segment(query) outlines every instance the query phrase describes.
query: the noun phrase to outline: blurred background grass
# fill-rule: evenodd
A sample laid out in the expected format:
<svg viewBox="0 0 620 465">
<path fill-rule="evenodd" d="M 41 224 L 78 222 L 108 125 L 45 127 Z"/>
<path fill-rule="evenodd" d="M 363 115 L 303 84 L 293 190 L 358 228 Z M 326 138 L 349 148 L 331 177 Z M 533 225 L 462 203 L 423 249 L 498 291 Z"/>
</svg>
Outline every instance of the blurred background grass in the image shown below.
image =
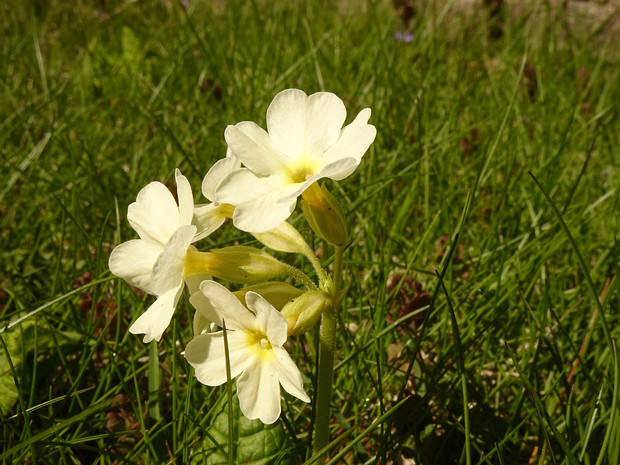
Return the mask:
<svg viewBox="0 0 620 465">
<path fill-rule="evenodd" d="M 215 414 L 220 390 L 199 386 L 180 352 L 191 335 L 191 307 L 185 298 L 158 348 L 163 390 L 154 399 L 161 404 L 162 421 L 148 417 L 148 348 L 126 329 L 151 301 L 108 274 L 106 261 L 113 246 L 135 236 L 125 219 L 127 206 L 143 186 L 157 178 L 171 186 L 175 166 L 188 176 L 198 197 L 200 181 L 213 162 L 225 155 L 224 128 L 245 119 L 264 124 L 264 113 L 273 96 L 284 88 L 334 92 L 346 102 L 350 121 L 360 109 L 370 106 L 379 135 L 355 175 L 330 189 L 343 201 L 353 231 L 346 259 L 351 288 L 341 316 L 342 332 L 334 400 L 334 437 L 342 438 L 329 455 L 344 451 L 335 463 L 466 463 L 465 444 L 472 447 L 468 463 L 619 463 L 620 429 L 612 414 L 619 381 L 614 379 L 614 351 L 589 292 L 598 294 L 613 338 L 618 336 L 619 122 L 618 10 L 615 2 L 585 2 L 596 14 L 585 13 L 583 2 L 542 2 L 290 1 L 15 1 L 1 0 L 0 119 L 0 239 L 1 443 L 4 463 L 200 463 L 207 427 Z M 283 425 L 294 440 L 289 447 L 293 464 L 308 459 L 311 408 L 284 402 Z M 316 337 L 312 333 L 290 343 L 312 393 Z M 571 243 L 527 171 L 532 171 L 559 208 L 589 269 L 584 270 Z M 249 239 L 229 227 L 205 241 L 206 248 Z M 472 202 L 457 244 L 452 241 L 469 194 Z M 458 322 L 460 345 L 451 326 L 448 294 Z M 446 293 L 440 289 L 435 270 L 445 270 Z M 463 382 L 467 393 L 468 425 L 464 422 Z M 405 404 L 376 422 L 402 398 Z M 306 229 L 298 214 L 291 219 Z"/>
</svg>

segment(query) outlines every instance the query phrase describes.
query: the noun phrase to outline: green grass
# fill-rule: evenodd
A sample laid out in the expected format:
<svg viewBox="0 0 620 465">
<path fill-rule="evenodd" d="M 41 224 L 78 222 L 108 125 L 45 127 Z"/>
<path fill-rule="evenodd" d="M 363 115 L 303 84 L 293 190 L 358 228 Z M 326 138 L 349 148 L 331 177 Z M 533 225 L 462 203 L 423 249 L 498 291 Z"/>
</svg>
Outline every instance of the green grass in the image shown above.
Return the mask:
<svg viewBox="0 0 620 465">
<path fill-rule="evenodd" d="M 193 2 L 185 9 L 179 1 L 1 2 L 0 109 L 0 340 L 1 382 L 17 386 L 18 400 L 0 414 L 0 462 L 37 464 L 186 463 L 197 460 L 226 396 L 226 388 L 208 388 L 198 383 L 181 353 L 191 336 L 192 308 L 185 297 L 158 347 L 162 391 L 149 395 L 149 347 L 126 330 L 151 301 L 108 273 L 107 260 L 112 247 L 135 236 L 125 218 L 127 206 L 148 181 L 159 179 L 171 186 L 175 166 L 188 176 L 196 194 L 210 164 L 225 155 L 224 128 L 247 119 L 263 124 L 265 111 L 274 94 L 285 88 L 334 92 L 345 101 L 350 119 L 363 107 L 371 107 L 378 137 L 354 175 L 329 189 L 342 201 L 350 224 L 351 242 L 345 254 L 346 279 L 351 287 L 342 308 L 333 402 L 332 456 L 337 464 L 387 464 L 404 455 L 419 464 L 615 464 L 620 462 L 620 423 L 614 396 L 618 397 L 617 354 L 611 339 L 619 337 L 620 119 L 620 65 L 611 38 L 577 25 L 545 1 L 503 18 L 503 37 L 489 38 L 492 27 L 481 8 L 475 15 L 452 4 L 419 6 L 409 26 L 413 42 L 395 41 L 394 33 L 406 29 L 389 2 L 354 2 L 353 10 L 337 2 Z M 282 425 L 289 438 L 293 464 L 309 460 L 312 408 L 284 395 Z M 306 377 L 306 389 L 313 394 L 317 338 L 315 330 L 290 342 L 290 349 Z M 206 248 L 250 240 L 229 225 L 204 242 Z M 291 219 L 312 239 L 298 209 Z M 548 200 L 527 171 L 531 171 L 552 200 Z"/>
</svg>

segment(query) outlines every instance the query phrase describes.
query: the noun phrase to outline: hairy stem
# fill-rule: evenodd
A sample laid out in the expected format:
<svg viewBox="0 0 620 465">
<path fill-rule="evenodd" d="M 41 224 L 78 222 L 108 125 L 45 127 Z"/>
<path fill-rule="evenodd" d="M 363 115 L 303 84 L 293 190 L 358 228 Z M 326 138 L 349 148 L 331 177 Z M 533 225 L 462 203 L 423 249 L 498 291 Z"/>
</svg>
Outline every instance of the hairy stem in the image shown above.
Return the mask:
<svg viewBox="0 0 620 465">
<path fill-rule="evenodd" d="M 334 283 L 332 297 L 332 301 L 335 305 L 331 306 L 323 312 L 320 333 L 320 339 L 317 396 L 316 407 L 316 420 L 313 447 L 314 456 L 329 443 L 329 423 L 331 416 L 330 406 L 332 390 L 334 361 L 337 332 L 337 313 L 339 309 L 339 304 L 342 300 L 339 294 L 342 281 L 342 263 L 344 247 L 336 246 L 336 252 L 334 264 Z M 324 456 L 317 463 L 325 463 Z"/>
</svg>

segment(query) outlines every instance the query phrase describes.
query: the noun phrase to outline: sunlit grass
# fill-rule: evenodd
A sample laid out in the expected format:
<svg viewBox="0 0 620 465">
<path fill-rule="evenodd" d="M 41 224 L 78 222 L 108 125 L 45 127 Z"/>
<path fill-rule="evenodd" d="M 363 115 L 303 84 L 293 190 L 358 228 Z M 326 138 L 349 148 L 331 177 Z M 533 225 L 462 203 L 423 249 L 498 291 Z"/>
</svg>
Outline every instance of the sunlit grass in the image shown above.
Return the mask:
<svg viewBox="0 0 620 465">
<path fill-rule="evenodd" d="M 225 125 L 262 118 L 275 93 L 286 88 L 334 92 L 344 100 L 350 116 L 369 106 L 379 135 L 354 176 L 330 188 L 343 202 L 352 234 L 345 256 L 350 291 L 343 305 L 333 401 L 333 463 L 390 463 L 402 456 L 421 464 L 619 463 L 620 429 L 610 410 L 619 385 L 614 376 L 615 350 L 603 328 L 604 317 L 612 338 L 618 338 L 619 193 L 620 71 L 609 37 L 578 26 L 544 2 L 488 23 L 485 13 L 436 4 L 417 7 L 408 26 L 389 2 L 359 3 L 353 9 L 327 2 L 156 2 L 1 2 L 0 115 L 0 244 L 0 398 L 16 390 L 1 413 L 0 460 L 9 463 L 201 463 L 211 421 L 225 408 L 226 390 L 199 385 L 181 352 L 190 339 L 193 310 L 185 297 L 157 349 L 162 386 L 158 398 L 161 420 L 149 415 L 149 347 L 126 330 L 151 301 L 108 273 L 107 260 L 112 247 L 134 236 L 125 218 L 127 206 L 150 180 L 170 182 L 178 166 L 197 190 L 211 163 L 225 155 Z M 286 451 L 296 464 L 309 459 L 312 407 L 299 405 L 284 395 L 282 426 L 291 440 Z M 306 376 L 307 391 L 313 393 L 317 338 L 314 332 L 290 341 L 290 352 Z M 212 247 L 251 240 L 229 227 L 205 241 Z M 537 178 L 566 223 L 567 232 L 527 170 Z M 325 250 L 296 214 L 292 220 L 320 250 Z M 411 32 L 411 41 L 396 40 L 398 32 Z M 598 295 L 603 313 L 598 312 L 592 294 Z"/>
</svg>

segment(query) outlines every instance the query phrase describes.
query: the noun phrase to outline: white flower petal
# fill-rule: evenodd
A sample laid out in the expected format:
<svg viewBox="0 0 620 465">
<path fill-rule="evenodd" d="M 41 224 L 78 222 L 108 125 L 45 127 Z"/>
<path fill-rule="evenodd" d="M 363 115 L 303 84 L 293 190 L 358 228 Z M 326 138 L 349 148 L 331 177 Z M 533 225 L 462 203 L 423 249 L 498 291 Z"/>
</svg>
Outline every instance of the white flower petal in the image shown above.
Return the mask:
<svg viewBox="0 0 620 465">
<path fill-rule="evenodd" d="M 193 332 L 195 336 L 202 334 L 206 332 L 212 332 L 216 329 L 216 325 L 208 319 L 200 312 L 196 311 L 194 315 L 192 327 L 193 327 Z"/>
<path fill-rule="evenodd" d="M 277 420 L 281 412 L 280 397 L 280 385 L 275 364 L 269 363 L 274 359 L 267 361 L 262 359 L 261 363 L 255 363 L 248 366 L 239 378 L 237 382 L 237 392 L 239 400 L 241 412 L 249 419 L 259 419 L 265 424 L 272 424 Z"/>
<path fill-rule="evenodd" d="M 179 215 L 179 225 L 187 225 L 192 223 L 194 204 L 193 196 L 190 184 L 186 177 L 182 175 L 179 169 L 175 169 L 175 178 L 177 187 L 177 191 Z"/>
<path fill-rule="evenodd" d="M 295 209 L 297 195 L 292 195 L 285 191 L 284 194 L 274 194 L 245 203 L 236 207 L 233 216 L 233 222 L 236 227 L 241 230 L 252 233 L 262 233 L 272 230 L 288 218 Z"/>
<path fill-rule="evenodd" d="M 310 399 L 305 391 L 303 387 L 303 381 L 301 373 L 285 349 L 278 347 L 274 347 L 274 360 L 277 364 L 277 370 L 280 383 L 285 390 L 285 391 L 304 402 L 310 402 Z"/>
<path fill-rule="evenodd" d="M 244 231 L 260 233 L 268 231 L 278 226 L 289 217 L 295 207 L 297 197 L 302 191 L 301 184 L 288 184 L 284 176 L 259 177 L 246 169 L 239 169 L 228 175 L 220 184 L 216 195 L 219 202 L 228 203 L 236 206 L 233 215 L 233 221 L 236 227 Z"/>
<path fill-rule="evenodd" d="M 191 223 L 196 226 L 197 231 L 193 239 L 193 243 L 208 236 L 220 227 L 225 222 L 226 218 L 221 212 L 221 205 L 210 203 L 212 204 L 205 204 L 194 206 L 193 217 Z"/>
<path fill-rule="evenodd" d="M 338 140 L 342 126 L 346 118 L 346 109 L 342 100 L 332 93 L 326 92 L 318 92 L 310 96 L 307 103 L 305 129 L 305 156 L 315 156 L 323 154 L 324 151 Z"/>
<path fill-rule="evenodd" d="M 221 326 L 221 320 L 211 301 L 210 297 L 208 297 L 200 291 L 192 293 L 191 294 L 189 299 L 192 306 L 196 309 L 197 313 L 199 313 L 209 320 Z M 228 323 L 226 327 L 229 327 Z"/>
<path fill-rule="evenodd" d="M 215 202 L 215 191 L 218 185 L 226 175 L 236 169 L 240 168 L 241 164 L 237 158 L 233 156 L 229 147 L 225 158 L 218 160 L 210 169 L 205 176 L 202 183 L 202 192 L 205 197 L 212 202 Z"/>
<path fill-rule="evenodd" d="M 163 247 L 160 243 L 149 240 L 144 240 L 134 239 L 121 244 L 114 249 L 111 254 L 109 260 L 109 268 L 112 273 L 145 292 L 151 293 L 151 276 L 153 267 L 158 257 L 163 251 Z"/>
<path fill-rule="evenodd" d="M 240 168 L 232 172 L 221 181 L 216 192 L 216 201 L 219 203 L 227 203 L 235 206 L 260 196 L 266 195 L 276 190 L 281 186 L 286 186 L 288 182 L 284 175 L 264 176 L 258 176 L 253 172 L 246 168 Z"/>
<path fill-rule="evenodd" d="M 225 136 L 233 155 L 238 156 L 246 168 L 233 171 L 222 179 L 215 191 L 215 201 L 222 203 L 227 203 L 234 206 L 233 221 L 237 228 L 252 233 L 262 233 L 274 228 L 289 217 L 296 205 L 296 198 L 313 182 L 325 177 L 341 181 L 353 172 L 376 135 L 376 128 L 368 123 L 371 113 L 370 109 L 363 109 L 351 124 L 340 130 L 346 116 L 346 110 L 342 101 L 335 94 L 320 92 L 308 97 L 302 90 L 290 89 L 281 92 L 274 99 L 267 112 L 268 133 L 252 122 L 243 122 L 227 128 Z"/>
<path fill-rule="evenodd" d="M 151 182 L 138 193 L 136 201 L 128 207 L 127 219 L 142 239 L 150 239 L 164 245 L 180 225 L 179 220 L 179 210 L 174 198 L 168 189 L 161 182 Z"/>
<path fill-rule="evenodd" d="M 223 332 L 205 333 L 196 337 L 187 344 L 185 351 L 185 357 L 195 370 L 195 376 L 201 383 L 210 386 L 218 386 L 227 382 L 226 371 L 226 364 Z M 231 379 L 236 377 L 252 363 L 252 359 L 248 358 L 247 347 L 242 341 L 238 341 L 240 335 L 230 330 L 227 334 L 231 375 Z M 242 333 L 241 337 L 246 337 Z"/>
<path fill-rule="evenodd" d="M 374 140 L 376 136 L 376 128 L 372 125 L 367 123 L 371 115 L 371 110 L 367 108 L 360 112 L 353 122 L 346 126 L 342 131 L 339 140 L 325 152 L 322 158 L 322 164 L 327 165 L 344 158 L 354 158 L 359 162 Z"/>
<path fill-rule="evenodd" d="M 194 274 L 185 277 L 184 279 L 189 291 L 190 295 L 200 292 L 200 285 L 203 281 L 208 280 L 212 280 L 212 276 L 207 274 Z"/>
<path fill-rule="evenodd" d="M 344 179 L 354 172 L 360 162 L 354 158 L 348 157 L 346 158 L 342 158 L 328 164 L 323 167 L 316 177 L 317 179 L 324 178 L 329 178 L 336 181 Z"/>
<path fill-rule="evenodd" d="M 200 286 L 201 293 L 208 299 L 211 310 L 197 309 L 214 322 L 221 326 L 224 318 L 227 330 L 238 330 L 253 331 L 256 327 L 255 318 L 253 314 L 243 306 L 235 296 L 230 291 L 220 284 L 213 281 L 203 281 Z"/>
<path fill-rule="evenodd" d="M 196 231 L 196 227 L 192 225 L 187 225 L 179 228 L 172 236 L 166 244 L 162 253 L 154 264 L 151 279 L 151 288 L 154 294 L 158 296 L 179 285 L 179 283 L 183 283 L 183 274 L 186 252 L 190 245 Z"/>
<path fill-rule="evenodd" d="M 266 115 L 266 120 L 269 136 L 275 146 L 284 154 L 288 156 L 292 159 L 296 159 L 305 156 L 306 110 L 309 97 L 302 91 L 297 89 L 288 89 L 279 93 L 275 96 L 268 109 Z"/>
<path fill-rule="evenodd" d="M 281 346 L 286 342 L 287 336 L 288 324 L 286 318 L 262 297 L 258 294 L 250 291 L 246 293 L 245 299 L 248 308 L 254 311 L 256 315 L 256 322 L 257 326 L 268 338 L 271 344 L 275 346 Z"/>
<path fill-rule="evenodd" d="M 266 131 L 265 131 L 253 122 L 245 121 L 247 122 L 241 122 L 234 126 L 228 126 L 225 131 L 225 139 L 234 156 L 240 160 L 245 166 L 254 172 L 259 175 L 264 176 L 279 172 L 283 170 L 283 165 L 287 160 L 285 156 L 281 154 L 274 145 Z"/>
<path fill-rule="evenodd" d="M 133 324 L 128 330 L 133 334 L 145 334 L 142 342 L 147 343 L 153 340 L 159 341 L 163 333 L 169 324 L 183 289 L 183 282 L 176 288 L 171 289 L 157 298 L 157 299 Z"/>
<path fill-rule="evenodd" d="M 255 311 L 255 315 L 241 305 L 235 296 L 224 287 L 212 281 L 204 281 L 201 285 L 201 294 L 194 294 L 190 300 L 195 304 L 200 300 L 194 326 L 195 333 L 201 333 L 188 343 L 184 356 L 195 369 L 197 379 L 204 384 L 211 386 L 222 385 L 226 380 L 226 368 L 223 332 L 208 333 L 208 318 L 212 313 L 216 319 L 223 318 L 229 322 L 227 334 L 231 373 L 232 378 L 240 374 L 237 383 L 237 392 L 242 413 L 249 419 L 259 419 L 267 425 L 276 421 L 281 412 L 280 399 L 280 384 L 289 393 L 306 402 L 310 400 L 304 390 L 301 374 L 286 351 L 277 345 L 286 341 L 287 323 L 283 316 L 262 297 L 250 290 L 245 296 L 249 307 Z"/>
</svg>

